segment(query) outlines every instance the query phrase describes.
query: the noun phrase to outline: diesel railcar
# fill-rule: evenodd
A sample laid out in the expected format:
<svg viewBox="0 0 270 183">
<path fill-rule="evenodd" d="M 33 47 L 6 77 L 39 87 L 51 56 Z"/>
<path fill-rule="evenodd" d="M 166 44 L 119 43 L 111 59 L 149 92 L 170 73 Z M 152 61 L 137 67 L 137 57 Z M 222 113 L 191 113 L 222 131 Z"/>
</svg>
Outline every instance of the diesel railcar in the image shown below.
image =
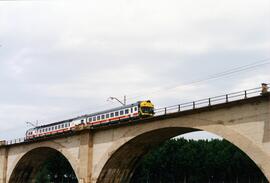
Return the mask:
<svg viewBox="0 0 270 183">
<path fill-rule="evenodd" d="M 123 121 L 126 119 L 133 119 L 147 117 L 154 115 L 154 106 L 150 100 L 145 101 L 139 101 L 135 103 L 128 105 L 123 106 L 116 108 L 91 114 L 89 114 L 66 120 L 58 122 L 40 126 L 35 127 L 27 130 L 26 135 L 26 139 L 31 139 L 51 135 L 70 131 L 75 130 L 76 127 L 81 126 L 93 126 L 104 125 L 115 122 L 119 121 Z"/>
</svg>

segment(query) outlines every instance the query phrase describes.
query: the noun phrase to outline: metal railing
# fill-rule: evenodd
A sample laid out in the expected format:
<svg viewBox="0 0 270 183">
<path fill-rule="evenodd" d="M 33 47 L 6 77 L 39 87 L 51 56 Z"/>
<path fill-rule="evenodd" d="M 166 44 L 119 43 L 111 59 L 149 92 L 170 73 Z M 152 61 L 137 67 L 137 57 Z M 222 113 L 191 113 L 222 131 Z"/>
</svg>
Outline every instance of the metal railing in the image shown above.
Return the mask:
<svg viewBox="0 0 270 183">
<path fill-rule="evenodd" d="M 155 116 L 167 115 L 168 114 L 177 113 L 185 111 L 197 109 L 216 105 L 219 104 L 227 103 L 239 100 L 243 100 L 249 98 L 259 96 L 263 94 L 262 89 L 262 87 L 257 87 L 259 88 L 255 88 L 238 92 L 231 93 L 214 97 L 202 99 L 195 101 L 180 104 L 167 107 L 163 108 L 155 109 Z M 266 89 L 265 93 L 269 92 Z"/>
<path fill-rule="evenodd" d="M 6 140 L 5 142 L 5 146 L 6 145 L 18 144 L 26 141 L 26 139 L 24 136 L 23 138 L 19 138 L 10 140 Z"/>
<path fill-rule="evenodd" d="M 255 88 L 238 92 L 231 93 L 227 94 L 199 100 L 180 104 L 162 108 L 156 109 L 155 110 L 155 116 L 160 116 L 165 115 L 182 112 L 185 111 L 194 110 L 196 109 L 208 107 L 231 102 L 239 100 L 244 100 L 248 98 L 254 97 L 262 95 L 266 93 L 269 93 L 268 90 L 267 84 L 263 84 L 262 87 Z M 6 145 L 10 145 L 22 143 L 27 141 L 28 140 L 24 137 L 25 138 L 21 138 L 10 140 L 4 141 L 0 141 L 0 146 Z"/>
</svg>

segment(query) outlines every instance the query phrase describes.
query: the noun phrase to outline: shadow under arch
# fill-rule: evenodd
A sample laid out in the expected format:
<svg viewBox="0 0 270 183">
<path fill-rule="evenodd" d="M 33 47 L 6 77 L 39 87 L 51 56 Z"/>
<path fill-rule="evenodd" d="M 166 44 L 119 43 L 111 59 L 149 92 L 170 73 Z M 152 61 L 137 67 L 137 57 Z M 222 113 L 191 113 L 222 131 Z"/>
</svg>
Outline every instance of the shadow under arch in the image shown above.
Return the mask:
<svg viewBox="0 0 270 183">
<path fill-rule="evenodd" d="M 71 165 L 68 160 L 61 152 L 49 147 L 39 147 L 34 149 L 33 149 L 28 152 L 24 155 L 22 157 L 18 162 L 13 171 L 10 177 L 9 182 L 10 183 L 33 183 L 35 182 L 35 178 L 37 174 L 42 167 L 42 166 L 50 157 L 55 156 L 62 156 L 70 166 L 71 168 Z"/>
<path fill-rule="evenodd" d="M 198 128 L 180 127 L 168 127 L 145 132 L 139 135 L 124 143 L 115 142 L 113 146 L 119 146 L 119 148 L 111 148 L 117 150 L 108 154 L 112 154 L 111 155 L 106 162 L 101 171 L 98 178 L 97 183 L 126 183 L 130 182 L 135 171 L 135 170 L 143 156 L 153 148 L 156 147 L 165 141 L 173 137 L 187 133 L 197 131 L 205 131 L 213 133 L 222 137 L 230 142 L 236 146 L 249 156 L 261 170 L 269 181 L 270 179 L 269 174 L 265 169 L 267 162 L 263 161 L 269 158 L 266 153 L 261 150 L 256 145 L 240 134 L 222 125 L 212 125 L 205 127 Z M 260 157 L 257 156 L 259 153 Z"/>
</svg>

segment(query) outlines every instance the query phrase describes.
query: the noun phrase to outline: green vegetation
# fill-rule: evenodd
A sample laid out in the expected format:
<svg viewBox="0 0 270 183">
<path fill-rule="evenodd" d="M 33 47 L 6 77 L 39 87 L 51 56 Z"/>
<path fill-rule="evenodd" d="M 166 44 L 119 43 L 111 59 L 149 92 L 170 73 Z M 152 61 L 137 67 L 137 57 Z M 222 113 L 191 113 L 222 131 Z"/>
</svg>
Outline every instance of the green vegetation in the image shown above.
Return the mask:
<svg viewBox="0 0 270 183">
<path fill-rule="evenodd" d="M 64 156 L 59 153 L 57 153 L 45 162 L 38 174 L 36 178 L 36 183 L 76 183 L 78 182 L 76 178 L 75 174 L 71 166 L 68 162 Z"/>
<path fill-rule="evenodd" d="M 249 157 L 235 146 L 225 140 L 213 140 L 209 141 L 201 140 L 197 141 L 191 140 L 186 140 L 182 138 L 180 139 L 173 139 L 166 142 L 157 149 L 153 150 L 144 157 L 134 174 L 132 181 L 134 183 L 261 183 L 268 182 L 262 173 L 253 161 L 249 159 Z"/>
</svg>

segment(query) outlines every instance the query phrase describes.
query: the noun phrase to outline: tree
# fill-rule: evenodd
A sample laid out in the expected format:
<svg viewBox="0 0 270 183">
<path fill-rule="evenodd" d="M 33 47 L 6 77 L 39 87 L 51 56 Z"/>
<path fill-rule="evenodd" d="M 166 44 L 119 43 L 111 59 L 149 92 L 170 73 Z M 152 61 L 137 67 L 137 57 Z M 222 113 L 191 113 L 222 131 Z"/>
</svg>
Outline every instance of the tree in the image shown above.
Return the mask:
<svg viewBox="0 0 270 183">
<path fill-rule="evenodd" d="M 200 140 L 198 141 L 181 139 L 172 139 L 163 143 L 160 147 L 149 152 L 142 160 L 135 172 L 132 181 L 134 183 L 208 183 L 252 183 L 267 182 L 267 180 L 263 174 L 253 161 L 244 153 L 231 143 L 225 140 Z"/>
<path fill-rule="evenodd" d="M 78 182 L 75 174 L 71 166 L 65 157 L 59 153 L 56 153 L 47 160 L 42 166 L 35 179 L 36 181 L 36 183 L 76 183 Z"/>
</svg>

